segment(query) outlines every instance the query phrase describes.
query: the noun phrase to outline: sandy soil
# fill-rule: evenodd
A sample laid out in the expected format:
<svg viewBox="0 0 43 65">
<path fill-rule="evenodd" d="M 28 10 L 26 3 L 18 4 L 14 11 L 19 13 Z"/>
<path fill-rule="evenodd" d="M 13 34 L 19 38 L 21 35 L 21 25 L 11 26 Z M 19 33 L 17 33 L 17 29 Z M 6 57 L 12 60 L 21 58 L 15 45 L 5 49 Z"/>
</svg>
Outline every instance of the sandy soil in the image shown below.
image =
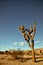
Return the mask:
<svg viewBox="0 0 43 65">
<path fill-rule="evenodd" d="M 0 65 L 43 65 L 43 56 L 36 56 L 36 62 L 34 62 L 33 63 L 32 58 L 24 59 L 15 59 L 11 57 L 13 56 L 10 55 L 0 54 Z"/>
</svg>

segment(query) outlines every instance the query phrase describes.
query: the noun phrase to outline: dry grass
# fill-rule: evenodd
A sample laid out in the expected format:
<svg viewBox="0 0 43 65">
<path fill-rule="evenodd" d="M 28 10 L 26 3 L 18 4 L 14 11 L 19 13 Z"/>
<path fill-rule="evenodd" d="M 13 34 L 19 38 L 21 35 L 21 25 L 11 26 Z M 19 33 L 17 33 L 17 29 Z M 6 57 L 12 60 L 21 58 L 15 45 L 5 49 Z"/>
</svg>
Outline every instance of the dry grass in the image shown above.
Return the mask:
<svg viewBox="0 0 43 65">
<path fill-rule="evenodd" d="M 38 50 L 42 50 L 41 49 L 37 49 L 37 51 L 37 53 L 35 54 L 36 62 L 33 62 L 32 59 L 32 55 L 31 51 L 13 51 L 12 53 L 10 52 L 3 52 L 5 53 L 1 52 L 0 53 L 0 65 L 43 65 L 43 49 L 41 52 L 39 51 Z"/>
</svg>

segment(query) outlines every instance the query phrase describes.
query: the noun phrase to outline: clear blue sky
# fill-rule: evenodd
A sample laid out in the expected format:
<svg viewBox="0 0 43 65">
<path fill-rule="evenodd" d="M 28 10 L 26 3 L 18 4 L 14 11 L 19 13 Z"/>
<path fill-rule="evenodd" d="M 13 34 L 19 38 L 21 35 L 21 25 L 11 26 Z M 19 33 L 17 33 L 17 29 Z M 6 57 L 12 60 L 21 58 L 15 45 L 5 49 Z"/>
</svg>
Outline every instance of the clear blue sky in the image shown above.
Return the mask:
<svg viewBox="0 0 43 65">
<path fill-rule="evenodd" d="M 14 49 L 19 49 L 17 48 L 24 49 L 30 49 L 27 42 L 25 41 L 21 33 L 18 29 L 18 26 L 24 24 L 26 27 L 27 28 L 31 27 L 29 26 L 32 25 L 35 20 L 37 23 L 37 31 L 34 39 L 35 41 L 35 48 L 43 48 L 43 0 L 0 0 L 0 50 Z"/>
</svg>

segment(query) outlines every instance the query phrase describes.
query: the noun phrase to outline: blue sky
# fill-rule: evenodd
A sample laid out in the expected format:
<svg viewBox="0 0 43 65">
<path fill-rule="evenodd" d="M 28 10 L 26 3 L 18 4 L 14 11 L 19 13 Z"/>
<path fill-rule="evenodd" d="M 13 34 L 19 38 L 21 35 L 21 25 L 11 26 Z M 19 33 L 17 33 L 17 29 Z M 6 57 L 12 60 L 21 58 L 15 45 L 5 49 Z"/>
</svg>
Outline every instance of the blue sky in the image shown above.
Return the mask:
<svg viewBox="0 0 43 65">
<path fill-rule="evenodd" d="M 35 20 L 37 24 L 37 31 L 34 39 L 35 41 L 35 48 L 43 48 L 43 1 L 41 0 L 0 0 L 0 50 L 14 49 L 18 49 L 18 48 L 23 50 L 23 49 L 27 50 L 25 49 L 30 49 L 30 46 L 29 48 L 28 44 L 24 39 L 21 33 L 18 29 L 19 25 L 25 25 L 26 29 L 27 28 L 31 27 L 29 26 L 32 25 Z"/>
</svg>

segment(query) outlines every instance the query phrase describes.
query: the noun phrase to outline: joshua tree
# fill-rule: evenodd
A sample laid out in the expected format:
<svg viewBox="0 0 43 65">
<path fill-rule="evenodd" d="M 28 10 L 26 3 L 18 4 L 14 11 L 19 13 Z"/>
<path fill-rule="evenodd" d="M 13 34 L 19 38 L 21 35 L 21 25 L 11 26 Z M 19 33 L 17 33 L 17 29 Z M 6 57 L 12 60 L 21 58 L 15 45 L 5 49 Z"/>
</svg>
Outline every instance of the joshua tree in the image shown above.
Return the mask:
<svg viewBox="0 0 43 65">
<path fill-rule="evenodd" d="M 35 61 L 35 57 L 34 50 L 34 38 L 36 31 L 36 23 L 33 23 L 32 27 L 31 25 L 29 29 L 26 29 L 25 26 L 19 26 L 19 30 L 21 31 L 23 36 L 24 36 L 24 38 L 28 43 L 29 47 L 32 48 L 32 57 L 33 61 Z"/>
</svg>

